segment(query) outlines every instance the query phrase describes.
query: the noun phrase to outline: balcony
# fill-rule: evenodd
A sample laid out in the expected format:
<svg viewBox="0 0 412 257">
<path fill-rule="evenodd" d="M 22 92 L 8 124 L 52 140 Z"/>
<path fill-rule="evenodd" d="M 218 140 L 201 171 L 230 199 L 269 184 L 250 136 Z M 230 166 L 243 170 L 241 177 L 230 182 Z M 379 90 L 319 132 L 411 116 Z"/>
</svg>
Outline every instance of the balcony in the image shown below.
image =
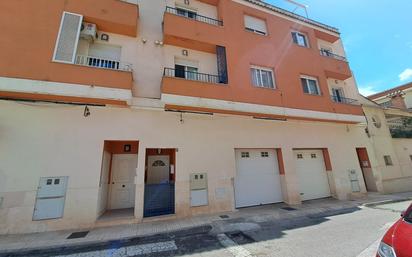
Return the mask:
<svg viewBox="0 0 412 257">
<path fill-rule="evenodd" d="M 82 14 L 86 22 L 97 24 L 100 30 L 102 31 L 129 36 L 135 37 L 137 36 L 139 12 L 139 6 L 133 3 L 133 1 L 105 0 L 84 0 L 80 1 L 66 1 L 65 10 L 70 12 Z"/>
<path fill-rule="evenodd" d="M 325 70 L 325 73 L 328 78 L 332 78 L 340 80 L 345 80 L 353 76 L 348 63 L 346 57 L 341 56 L 334 54 L 330 51 L 320 50 L 320 55 L 324 57 L 322 61 L 323 62 L 323 66 Z"/>
<path fill-rule="evenodd" d="M 133 71 L 132 64 L 118 61 L 116 60 L 112 60 L 96 57 L 80 55 L 76 56 L 75 64 L 77 65 L 93 67 L 103 69 L 107 69 L 120 71 L 131 72 Z"/>
<path fill-rule="evenodd" d="M 171 7 L 167 6 L 166 9 L 166 13 L 169 13 L 183 17 L 205 23 L 217 26 L 223 26 L 223 21 L 218 20 L 208 17 L 200 15 L 196 13 L 186 13 L 182 12 L 178 9 Z"/>
<path fill-rule="evenodd" d="M 166 68 L 165 67 L 163 77 L 168 77 L 182 79 L 201 82 L 205 83 L 214 84 L 220 84 L 224 85 L 224 78 L 217 75 L 208 74 L 196 72 L 188 71 L 178 70 L 171 68 Z"/>
<path fill-rule="evenodd" d="M 189 12 L 181 13 L 176 8 L 167 7 L 164 13 L 163 29 L 164 35 L 164 43 L 168 44 L 201 51 L 214 53 L 216 50 L 216 45 L 224 45 L 224 35 L 223 22 L 212 18 Z"/>
<path fill-rule="evenodd" d="M 323 50 L 320 50 L 320 54 L 323 56 L 333 58 L 337 60 L 338 60 L 342 61 L 347 62 L 347 61 L 346 57 L 338 55 L 335 54 L 330 51 L 325 50 L 321 49 Z"/>
<path fill-rule="evenodd" d="M 354 99 L 348 98 L 337 96 L 332 95 L 331 98 L 333 102 L 337 103 L 346 104 L 355 105 L 359 105 L 359 102 L 358 101 Z"/>
</svg>

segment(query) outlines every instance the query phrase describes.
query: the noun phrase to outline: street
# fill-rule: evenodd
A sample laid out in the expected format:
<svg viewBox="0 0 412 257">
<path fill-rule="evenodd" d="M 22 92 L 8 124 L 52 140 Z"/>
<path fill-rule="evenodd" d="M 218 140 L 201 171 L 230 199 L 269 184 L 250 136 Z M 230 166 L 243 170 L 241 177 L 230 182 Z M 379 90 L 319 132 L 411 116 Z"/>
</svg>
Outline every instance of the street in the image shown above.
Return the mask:
<svg viewBox="0 0 412 257">
<path fill-rule="evenodd" d="M 279 257 L 368 257 L 375 256 L 377 247 L 380 239 L 388 228 L 400 217 L 400 212 L 409 205 L 409 201 L 385 204 L 368 207 L 359 207 L 344 209 L 340 211 L 328 212 L 300 217 L 287 219 L 280 222 L 257 217 L 229 219 L 223 219 L 212 224 L 187 230 L 147 237 L 132 239 L 125 242 L 113 243 L 81 248 L 65 248 L 57 251 L 30 253 L 30 256 L 90 257 L 117 256 L 182 256 L 205 257 L 213 256 L 226 257 L 258 257 L 262 256 Z M 28 256 L 23 252 L 21 256 Z"/>
</svg>

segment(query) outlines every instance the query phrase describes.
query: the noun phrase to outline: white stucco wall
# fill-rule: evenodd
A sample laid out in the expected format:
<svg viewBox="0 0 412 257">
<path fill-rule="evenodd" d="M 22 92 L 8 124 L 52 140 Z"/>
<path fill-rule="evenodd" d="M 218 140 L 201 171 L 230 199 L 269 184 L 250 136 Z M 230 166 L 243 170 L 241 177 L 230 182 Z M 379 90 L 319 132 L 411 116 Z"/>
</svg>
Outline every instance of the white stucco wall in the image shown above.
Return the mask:
<svg viewBox="0 0 412 257">
<path fill-rule="evenodd" d="M 293 148 L 328 148 L 333 168 L 332 179 L 335 183 L 337 198 L 346 199 L 351 191 L 349 181 L 348 170 L 353 169 L 357 171 L 363 193 L 365 189 L 355 149 L 357 147 L 367 147 L 371 151 L 368 141 L 364 136 L 364 128 L 360 126 L 328 123 L 290 121 L 284 122 L 257 120 L 248 117 L 183 114 L 184 123 L 180 123 L 180 114 L 167 112 L 119 108 L 90 107 L 91 115 L 85 119 L 82 106 L 49 105 L 37 105 L 4 101 L 0 101 L 0 129 L 1 133 L 0 156 L 0 196 L 5 198 L 0 209 L 0 233 L 18 233 L 94 226 L 97 217 L 102 208 L 99 195 L 99 184 L 104 140 L 139 140 L 139 158 L 137 172 L 136 201 L 135 214 L 138 220 L 142 217 L 144 178 L 144 156 L 145 148 L 177 148 L 176 159 L 176 203 L 177 217 L 213 212 L 228 211 L 234 209 L 233 180 L 235 173 L 235 161 L 234 148 L 282 148 L 286 174 L 283 180 L 287 182 L 287 194 L 284 199 L 292 203 L 299 202 L 299 187 L 294 169 Z M 63 219 L 44 221 L 31 221 L 39 178 L 44 176 L 69 176 L 65 210 Z M 189 173 L 202 171 L 209 174 L 209 207 L 189 208 Z M 216 197 L 215 190 L 222 190 L 226 193 L 220 198 Z"/>
</svg>

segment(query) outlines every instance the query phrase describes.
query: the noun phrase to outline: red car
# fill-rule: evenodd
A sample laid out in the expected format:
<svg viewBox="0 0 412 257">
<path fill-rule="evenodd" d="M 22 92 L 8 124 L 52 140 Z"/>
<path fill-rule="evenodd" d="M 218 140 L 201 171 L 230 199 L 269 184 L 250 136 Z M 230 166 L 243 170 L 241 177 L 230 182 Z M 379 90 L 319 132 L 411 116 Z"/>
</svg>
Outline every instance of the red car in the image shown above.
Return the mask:
<svg viewBox="0 0 412 257">
<path fill-rule="evenodd" d="M 402 214 L 402 218 L 397 221 L 387 232 L 383 238 L 380 244 L 378 251 L 377 257 L 412 257 L 412 205 Z"/>
</svg>

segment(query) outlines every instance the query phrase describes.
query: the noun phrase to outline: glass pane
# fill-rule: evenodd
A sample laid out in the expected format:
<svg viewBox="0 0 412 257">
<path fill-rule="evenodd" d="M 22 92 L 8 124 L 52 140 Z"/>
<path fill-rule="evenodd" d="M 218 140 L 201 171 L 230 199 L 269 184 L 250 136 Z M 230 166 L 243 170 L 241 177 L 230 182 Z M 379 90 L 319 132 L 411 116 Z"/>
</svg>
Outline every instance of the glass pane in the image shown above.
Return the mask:
<svg viewBox="0 0 412 257">
<path fill-rule="evenodd" d="M 251 72 L 252 82 L 254 86 L 259 86 L 258 81 L 258 77 L 257 70 L 253 68 L 251 68 Z"/>
<path fill-rule="evenodd" d="M 197 74 L 198 69 L 194 67 L 186 67 L 186 78 L 192 80 L 198 80 L 198 72 Z"/>
<path fill-rule="evenodd" d="M 302 46 L 306 46 L 306 39 L 304 35 L 300 34 L 298 34 L 297 37 L 298 44 Z"/>
<path fill-rule="evenodd" d="M 314 80 L 308 80 L 309 88 L 310 93 L 313 94 L 319 95 L 319 91 L 317 86 L 317 82 Z"/>
<path fill-rule="evenodd" d="M 292 32 L 293 43 L 294 42 L 296 44 L 298 44 L 297 33 L 296 32 Z"/>
<path fill-rule="evenodd" d="M 266 71 L 261 70 L 263 71 L 261 71 L 262 77 L 262 87 L 270 87 L 269 84 L 268 76 L 268 72 Z"/>
<path fill-rule="evenodd" d="M 308 93 L 310 93 L 309 90 L 307 83 L 307 80 L 303 78 L 301 78 L 301 82 L 304 93 L 310 94 Z"/>
</svg>

